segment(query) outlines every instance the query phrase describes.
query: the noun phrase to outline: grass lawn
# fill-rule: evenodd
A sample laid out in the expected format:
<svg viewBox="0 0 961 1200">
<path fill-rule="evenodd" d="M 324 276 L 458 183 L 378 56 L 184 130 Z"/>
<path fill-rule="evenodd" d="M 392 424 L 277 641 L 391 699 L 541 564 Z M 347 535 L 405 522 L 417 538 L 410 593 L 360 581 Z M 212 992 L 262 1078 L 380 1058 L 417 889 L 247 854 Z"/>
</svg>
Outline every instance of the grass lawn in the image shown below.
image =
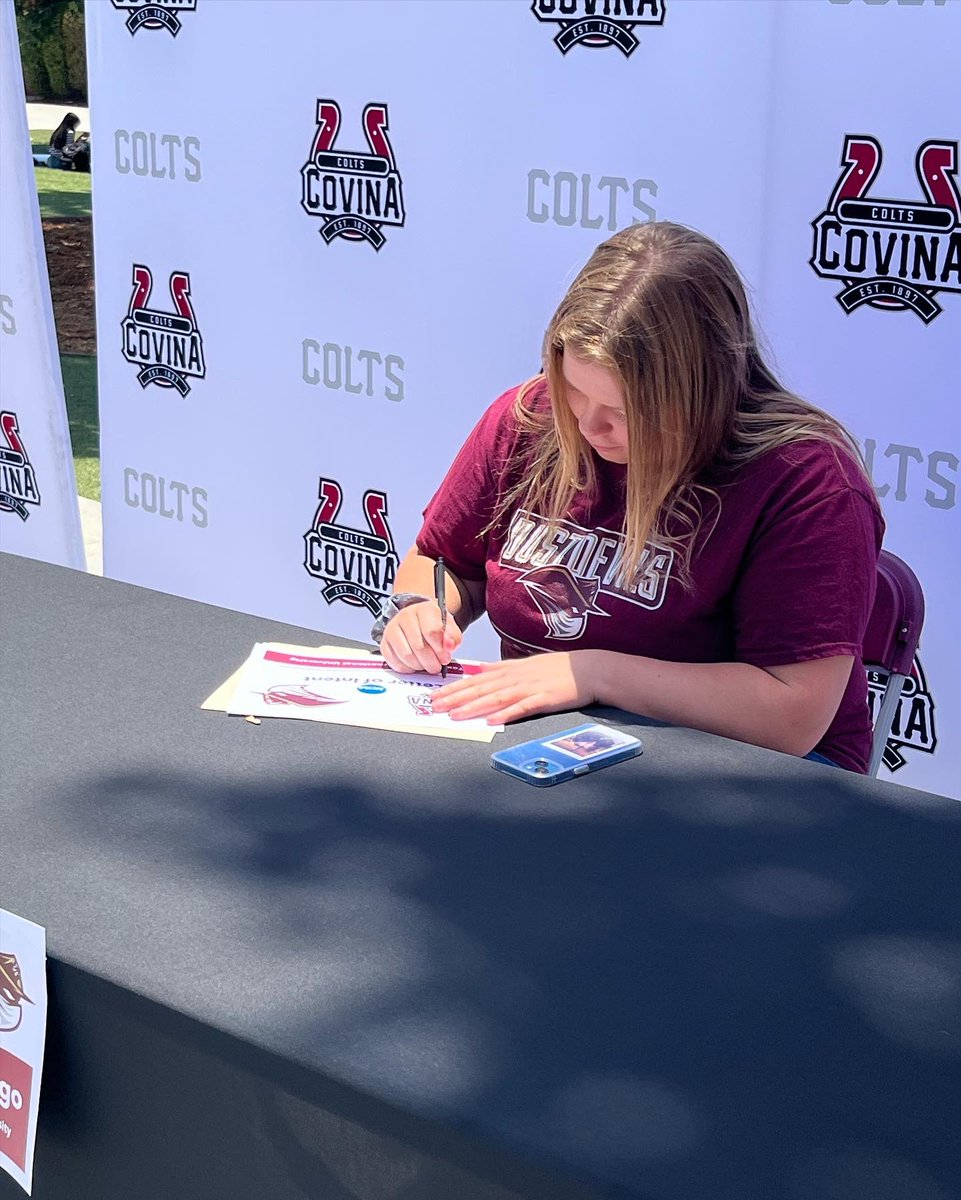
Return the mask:
<svg viewBox="0 0 961 1200">
<path fill-rule="evenodd" d="M 41 218 L 91 217 L 91 174 L 83 172 L 35 167 Z M 30 136 L 34 154 L 41 155 L 49 152 L 50 130 L 30 130 Z"/>
<path fill-rule="evenodd" d="M 61 359 L 66 404 L 76 473 L 78 494 L 89 499 L 100 501 L 101 493 L 99 444 L 99 420 L 97 396 L 96 357 L 92 355 L 65 355 Z"/>
</svg>

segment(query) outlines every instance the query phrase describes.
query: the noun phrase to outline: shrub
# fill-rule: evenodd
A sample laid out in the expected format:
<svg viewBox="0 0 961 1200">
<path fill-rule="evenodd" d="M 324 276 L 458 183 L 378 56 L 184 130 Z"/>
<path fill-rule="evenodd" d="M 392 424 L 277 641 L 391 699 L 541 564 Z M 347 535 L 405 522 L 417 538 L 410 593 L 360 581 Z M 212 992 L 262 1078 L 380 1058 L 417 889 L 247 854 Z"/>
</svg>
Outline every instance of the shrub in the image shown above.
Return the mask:
<svg viewBox="0 0 961 1200">
<path fill-rule="evenodd" d="M 81 0 L 16 0 L 20 46 L 26 93 L 51 99 L 86 98 L 86 65 L 83 6 Z"/>
<path fill-rule="evenodd" d="M 20 19 L 20 48 L 26 96 L 44 97 L 50 94 L 50 85 L 43 57 L 40 38 L 30 22 Z"/>
<path fill-rule="evenodd" d="M 69 88 L 72 94 L 80 98 L 86 98 L 87 90 L 87 80 L 84 14 L 80 0 L 69 0 L 64 9 L 61 25 Z"/>
<path fill-rule="evenodd" d="M 45 36 L 41 44 L 41 50 L 49 81 L 50 94 L 51 98 L 65 98 L 69 91 L 69 83 L 62 36 L 58 28 Z"/>
</svg>

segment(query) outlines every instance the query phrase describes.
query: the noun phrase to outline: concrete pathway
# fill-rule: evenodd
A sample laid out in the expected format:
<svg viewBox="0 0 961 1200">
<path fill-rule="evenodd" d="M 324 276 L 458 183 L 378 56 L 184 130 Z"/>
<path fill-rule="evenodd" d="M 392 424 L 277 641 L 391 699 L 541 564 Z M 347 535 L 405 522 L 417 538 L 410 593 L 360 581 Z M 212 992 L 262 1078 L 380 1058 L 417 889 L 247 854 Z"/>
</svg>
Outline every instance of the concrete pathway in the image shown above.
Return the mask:
<svg viewBox="0 0 961 1200">
<path fill-rule="evenodd" d="M 78 497 L 87 566 L 87 572 L 103 576 L 102 525 L 101 503 L 82 497 Z"/>
<path fill-rule="evenodd" d="M 88 107 L 68 102 L 59 102 L 54 104 L 44 103 L 26 103 L 28 126 L 29 130 L 46 129 L 55 130 L 69 111 L 75 113 L 80 119 L 79 132 L 90 132 L 89 111 Z"/>
</svg>

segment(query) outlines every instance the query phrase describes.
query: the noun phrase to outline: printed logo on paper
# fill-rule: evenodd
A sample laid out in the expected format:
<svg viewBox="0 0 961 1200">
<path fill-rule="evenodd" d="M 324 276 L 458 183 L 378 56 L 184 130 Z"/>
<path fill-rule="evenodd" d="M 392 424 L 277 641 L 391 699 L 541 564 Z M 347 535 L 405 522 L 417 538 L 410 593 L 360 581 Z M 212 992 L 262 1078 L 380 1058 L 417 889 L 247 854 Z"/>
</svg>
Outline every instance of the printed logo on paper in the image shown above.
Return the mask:
<svg viewBox="0 0 961 1200">
<path fill-rule="evenodd" d="M 308 573 L 324 582 L 323 597 L 329 605 L 340 601 L 355 606 L 362 606 L 379 616 L 384 598 L 391 594 L 399 561 L 388 522 L 387 494 L 373 490 L 365 491 L 362 504 L 367 530 L 336 522 L 342 505 L 343 493 L 340 484 L 333 480 L 321 477 L 319 483 L 319 501 L 311 528 L 304 534 L 305 548 L 304 566 Z"/>
<path fill-rule="evenodd" d="M 916 150 L 915 169 L 924 199 L 888 199 L 869 194 L 882 166 L 882 145 L 869 135 L 846 135 L 841 161 L 843 168 L 824 211 L 812 222 L 814 235 L 811 265 L 820 277 L 840 280 L 844 286 L 835 297 L 847 314 L 864 305 L 888 311 L 910 309 L 927 325 L 943 311 L 935 296 L 940 292 L 961 292 L 961 201 L 956 180 L 959 146 L 957 141 L 926 141 Z"/>
<path fill-rule="evenodd" d="M 14 512 L 25 522 L 30 515 L 29 505 L 41 506 L 41 497 L 35 474 L 20 432 L 17 414 L 12 411 L 2 411 L 0 415 L 0 432 L 3 440 L 0 444 L 0 511 Z"/>
<path fill-rule="evenodd" d="M 343 700 L 316 692 L 306 684 L 285 684 L 272 685 L 265 691 L 260 694 L 266 704 L 275 704 L 294 705 L 304 707 L 312 707 L 343 703 Z"/>
<path fill-rule="evenodd" d="M 630 582 L 621 578 L 625 540 L 622 533 L 600 529 L 587 529 L 562 519 L 553 524 L 540 515 L 521 510 L 513 516 L 499 560 L 500 566 L 517 569 L 516 583 L 524 588 L 544 619 L 548 638 L 570 641 L 582 637 L 591 616 L 610 616 L 602 603 L 604 597 L 620 599 L 648 610 L 660 609 L 665 597 L 675 551 L 650 541 L 645 545 L 635 577 Z"/>
<path fill-rule="evenodd" d="M 189 378 L 205 378 L 203 343 L 190 298 L 191 290 L 189 273 L 172 272 L 169 281 L 172 310 L 149 307 L 153 284 L 152 274 L 148 267 L 136 263 L 133 268 L 133 290 L 127 316 L 122 320 L 123 352 L 126 361 L 139 367 L 137 378 L 143 388 L 153 384 L 167 388 L 175 388 L 184 397 L 190 390 Z"/>
<path fill-rule="evenodd" d="M 637 25 L 659 26 L 664 24 L 667 0 L 532 0 L 531 9 L 538 20 L 559 25 L 554 41 L 564 55 L 575 45 L 597 48 L 615 46 L 626 56 L 630 56 L 640 43 L 633 31 Z"/>
<path fill-rule="evenodd" d="M 133 36 L 142 28 L 150 30 L 165 29 L 173 36 L 177 35 L 181 28 L 180 13 L 196 11 L 197 0 L 112 0 L 113 8 L 128 12 L 126 23 L 128 29 Z"/>
<path fill-rule="evenodd" d="M 388 111 L 385 103 L 370 103 L 364 109 L 361 124 L 368 148 L 360 151 L 334 149 L 341 123 L 341 110 L 336 101 L 320 98 L 317 102 L 316 127 L 309 158 L 301 169 L 302 181 L 301 205 L 307 214 L 321 220 L 320 233 L 327 244 L 339 237 L 349 241 L 365 240 L 378 251 L 386 241 L 383 226 L 404 226 L 405 214 L 402 182 L 388 135 Z"/>
<path fill-rule="evenodd" d="M 911 674 L 904 683 L 882 759 L 885 766 L 894 774 L 909 763 L 904 751 L 933 754 L 938 746 L 934 719 L 935 705 L 926 681 L 920 659 L 916 655 Z M 883 690 L 888 674 L 885 670 L 868 666 L 867 671 L 869 691 L 868 700 L 872 724 L 880 708 Z"/>
<path fill-rule="evenodd" d="M 34 1003 L 23 989 L 22 972 L 15 955 L 0 951 L 0 1032 L 12 1032 L 18 1028 L 22 1019 L 22 1003 Z"/>
</svg>

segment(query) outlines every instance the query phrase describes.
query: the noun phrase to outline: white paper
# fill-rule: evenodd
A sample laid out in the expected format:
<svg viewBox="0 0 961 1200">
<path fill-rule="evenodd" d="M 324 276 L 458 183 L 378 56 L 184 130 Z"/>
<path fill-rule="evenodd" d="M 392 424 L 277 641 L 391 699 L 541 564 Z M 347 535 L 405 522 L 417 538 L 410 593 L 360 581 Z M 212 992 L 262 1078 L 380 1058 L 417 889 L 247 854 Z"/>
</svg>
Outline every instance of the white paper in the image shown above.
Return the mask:
<svg viewBox="0 0 961 1200">
<path fill-rule="evenodd" d="M 431 712 L 432 693 L 453 679 L 479 671 L 477 663 L 451 663 L 446 681 L 439 675 L 403 674 L 392 671 L 381 659 L 348 653 L 340 656 L 298 652 L 300 648 L 271 643 L 258 643 L 237 676 L 237 683 L 226 709 L 229 714 L 268 717 L 285 717 L 322 722 L 489 741 L 504 726 L 488 724 L 485 719 L 452 720 L 448 714 Z"/>
</svg>

